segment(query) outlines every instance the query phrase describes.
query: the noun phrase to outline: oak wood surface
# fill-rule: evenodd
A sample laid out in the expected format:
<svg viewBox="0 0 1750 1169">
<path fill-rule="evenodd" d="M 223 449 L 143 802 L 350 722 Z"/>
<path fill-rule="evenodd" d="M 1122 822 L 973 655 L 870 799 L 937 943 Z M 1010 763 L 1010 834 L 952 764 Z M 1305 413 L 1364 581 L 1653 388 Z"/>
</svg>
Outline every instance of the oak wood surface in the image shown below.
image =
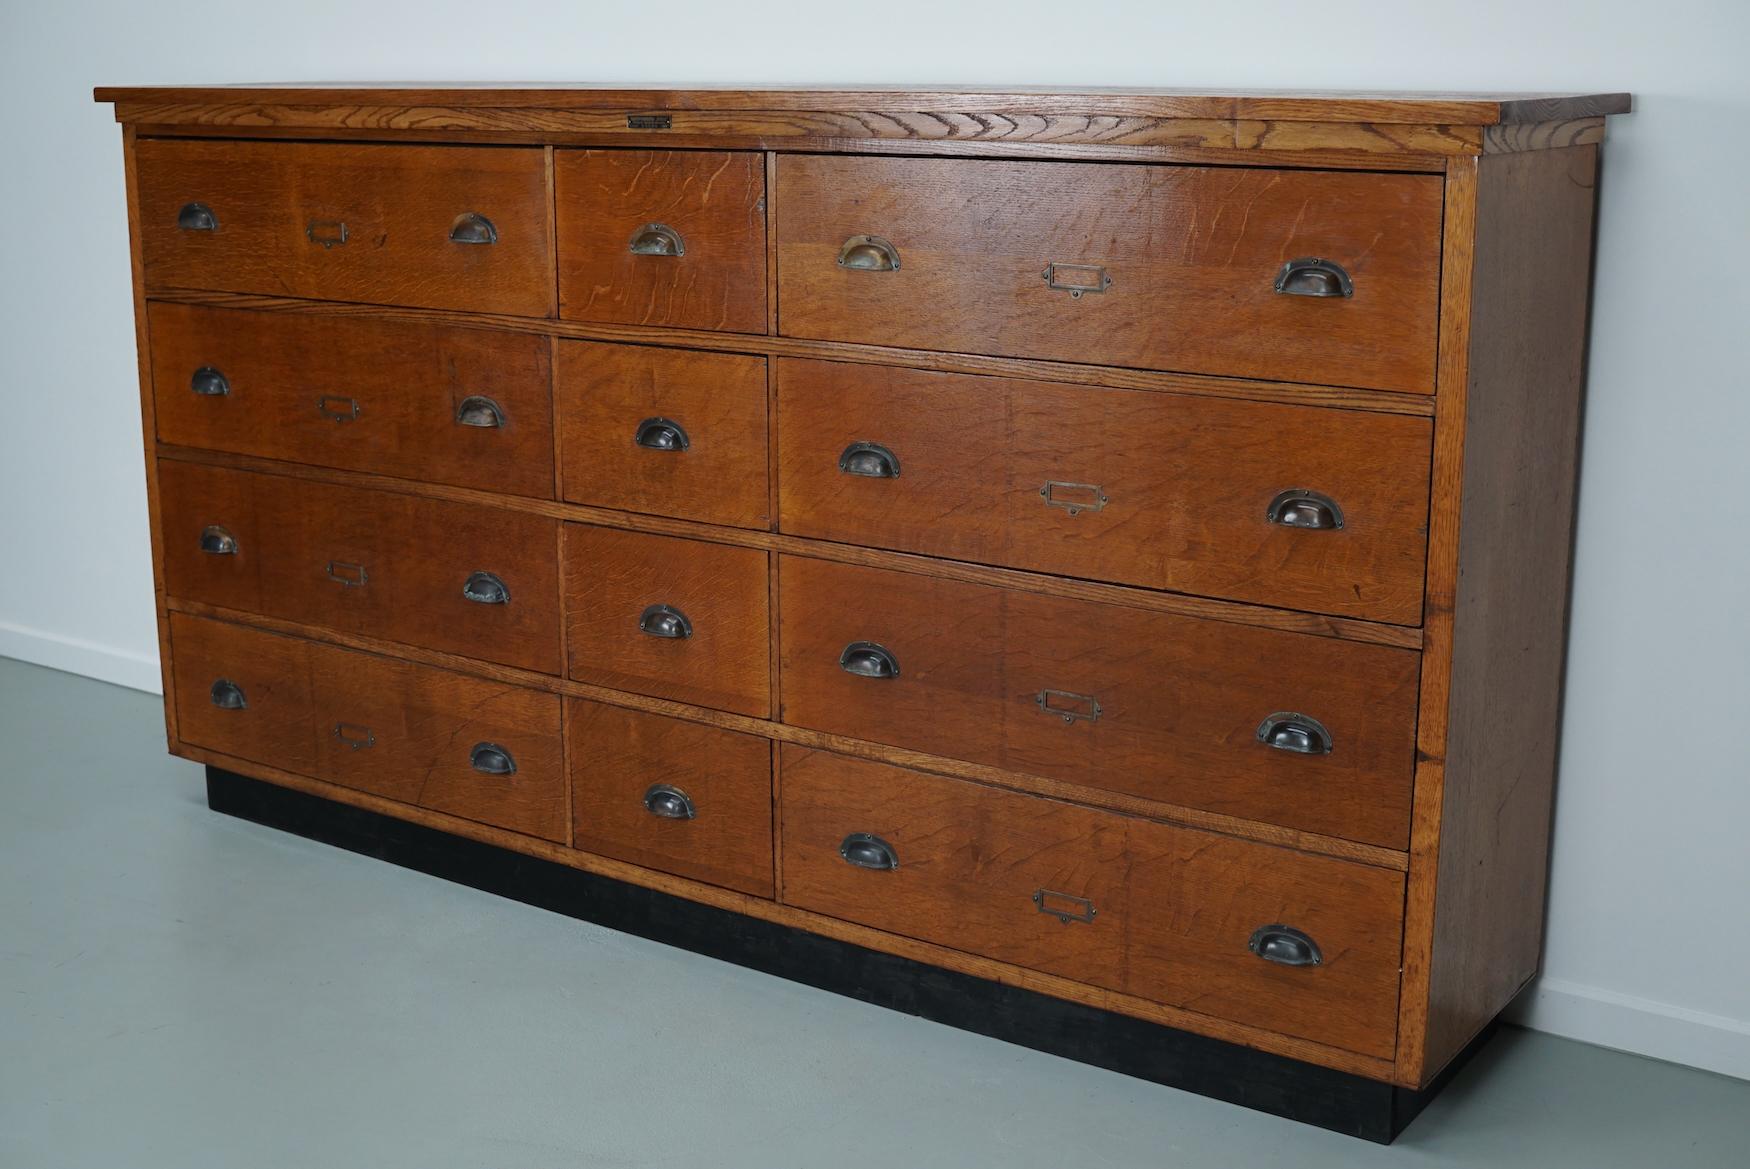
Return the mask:
<svg viewBox="0 0 1750 1169">
<path fill-rule="evenodd" d="M 156 303 L 149 308 L 158 436 L 171 443 L 547 498 L 553 498 L 553 415 L 547 341 L 534 335 L 360 318 L 323 318 Z M 457 415 L 466 398 L 490 398 L 503 422 L 494 427 L 462 425 Z M 223 395 L 196 394 L 190 381 L 203 368 L 221 373 L 228 388 Z"/>
<path fill-rule="evenodd" d="M 1200 622 L 1183 618 L 787 556 L 780 558 L 783 721 L 790 724 L 1394 848 L 1407 844 L 1419 654 Z M 1256 736 L 1264 720 L 1282 712 L 1310 716 L 1327 728 L 1334 744 L 1330 754 L 1297 754 L 1265 746 Z M 858 641 L 880 645 L 898 661 L 896 677 L 860 677 L 841 668 L 841 654 Z"/>
<path fill-rule="evenodd" d="M 1423 420 L 1273 404 L 1245 403 L 840 363 L 783 359 L 778 362 L 780 529 L 786 533 L 1190 593 L 1409 624 L 1421 619 L 1431 427 Z M 1311 531 L 1269 523 L 1265 513 L 1280 492 L 1310 488 L 1335 499 L 1344 511 L 1341 531 Z M 871 478 L 841 472 L 840 454 L 856 441 L 878 442 L 899 460 L 897 478 Z"/>
<path fill-rule="evenodd" d="M 772 743 L 766 738 L 577 699 L 566 700 L 569 765 L 573 797 L 573 841 L 576 847 L 639 865 L 768 898 L 773 896 Z M 678 819 L 655 816 L 645 805 L 646 794 L 657 783 L 677 788 L 691 801 L 694 817 Z"/>
<path fill-rule="evenodd" d="M 557 673 L 560 666 L 559 582 L 555 520 L 506 510 L 304 481 L 295 478 L 161 460 L 160 476 L 167 590 L 177 597 L 451 651 L 526 669 Z M 479 603 L 464 597 L 464 586 L 475 572 L 491 572 L 508 588 L 508 604 Z M 221 527 L 235 540 L 236 552 L 219 556 L 202 550 L 202 535 L 209 526 Z"/>
<path fill-rule="evenodd" d="M 768 459 L 767 362 L 758 356 L 566 340 L 557 347 L 555 394 L 565 450 L 565 499 L 573 503 L 750 528 L 768 528 L 771 518 Z M 677 425 L 688 440 L 684 449 L 650 449 L 633 441 L 642 422 L 657 418 Z"/>
<path fill-rule="evenodd" d="M 148 139 L 139 142 L 139 198 L 146 284 L 193 287 L 546 317 L 553 314 L 552 258 L 547 239 L 548 198 L 541 150 Z M 472 213 L 485 216 L 496 230 L 495 243 L 459 244 L 449 238 L 459 217 Z M 184 230 L 178 227 L 179 210 L 194 201 L 208 206 L 218 223 L 214 231 Z"/>
<path fill-rule="evenodd" d="M 768 554 L 755 549 L 570 523 L 564 529 L 564 604 L 569 678 L 762 718 L 770 715 Z M 644 613 L 659 604 L 683 614 L 690 632 L 680 639 L 657 636 L 640 628 Z"/>
<path fill-rule="evenodd" d="M 555 841 L 565 841 L 566 779 L 561 761 L 560 700 L 554 695 L 244 627 L 177 614 L 171 617 L 180 710 L 189 743 L 295 768 L 349 788 Z M 483 744 L 502 750 L 515 763 L 512 774 L 487 773 L 473 765 L 474 750 Z M 221 709 L 211 701 L 210 688 L 221 678 L 241 687 L 246 704 L 242 709 Z"/>
<path fill-rule="evenodd" d="M 556 152 L 556 210 L 560 315 L 566 319 L 754 333 L 765 332 L 767 310 L 764 156 L 754 152 L 696 152 L 568 149 Z M 678 233 L 680 255 L 635 254 L 630 246 L 636 236 L 654 224 Z"/>
<path fill-rule="evenodd" d="M 1433 391 L 1442 184 L 1432 177 L 1208 168 L 786 155 L 778 160 L 779 325 L 785 336 L 1072 361 L 1097 355 L 1102 364 L 1425 393 Z M 1285 262 L 1318 256 L 1342 265 L 1354 282 L 1352 298 L 1280 295 L 1273 286 Z M 899 267 L 890 271 L 857 271 L 838 264 L 841 245 L 858 236 L 880 236 L 897 248 Z M 1050 275 L 1094 288 L 1079 295 L 1050 286 Z"/>
</svg>

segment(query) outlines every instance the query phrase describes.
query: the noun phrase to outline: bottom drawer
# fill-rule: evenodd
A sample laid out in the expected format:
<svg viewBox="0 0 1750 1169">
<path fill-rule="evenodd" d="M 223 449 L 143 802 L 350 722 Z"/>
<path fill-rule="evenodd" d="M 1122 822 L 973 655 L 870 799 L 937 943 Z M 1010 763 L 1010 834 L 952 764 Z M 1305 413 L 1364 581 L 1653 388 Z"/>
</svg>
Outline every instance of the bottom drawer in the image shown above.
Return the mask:
<svg viewBox="0 0 1750 1169">
<path fill-rule="evenodd" d="M 573 794 L 574 844 L 579 849 L 768 898 L 773 895 L 771 742 L 764 738 L 583 700 L 569 699 L 566 715 Z"/>
<path fill-rule="evenodd" d="M 179 735 L 184 742 L 416 806 L 555 841 L 565 841 L 567 825 L 558 696 L 217 621 L 172 614 L 171 637 Z"/>
<path fill-rule="evenodd" d="M 1398 872 L 1076 806 L 881 764 L 785 745 L 781 751 L 782 900 L 791 905 L 1183 1008 L 1382 1058 L 1395 1050 L 1404 877 Z"/>
</svg>

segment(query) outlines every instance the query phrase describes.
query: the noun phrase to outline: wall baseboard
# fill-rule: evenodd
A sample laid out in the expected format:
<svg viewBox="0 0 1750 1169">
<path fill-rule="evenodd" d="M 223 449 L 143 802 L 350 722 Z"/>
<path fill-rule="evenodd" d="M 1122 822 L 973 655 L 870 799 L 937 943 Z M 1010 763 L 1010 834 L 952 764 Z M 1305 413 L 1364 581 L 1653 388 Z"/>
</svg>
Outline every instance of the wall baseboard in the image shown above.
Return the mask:
<svg viewBox="0 0 1750 1169">
<path fill-rule="evenodd" d="M 64 635 L 0 622 L 0 655 L 154 694 L 162 694 L 162 678 L 157 655 L 142 655 Z"/>
<path fill-rule="evenodd" d="M 1600 1046 L 1750 1080 L 1750 1022 L 1620 993 L 1601 987 L 1545 977 L 1533 983 L 1509 1009 L 1503 1018 L 1528 1028 Z"/>
</svg>

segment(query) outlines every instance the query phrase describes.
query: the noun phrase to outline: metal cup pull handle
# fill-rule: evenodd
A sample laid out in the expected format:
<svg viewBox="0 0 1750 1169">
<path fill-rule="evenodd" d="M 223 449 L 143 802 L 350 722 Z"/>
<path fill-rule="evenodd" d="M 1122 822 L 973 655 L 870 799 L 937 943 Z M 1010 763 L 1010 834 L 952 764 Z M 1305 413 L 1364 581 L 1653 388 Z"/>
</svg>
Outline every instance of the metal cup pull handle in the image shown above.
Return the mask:
<svg viewBox="0 0 1750 1169">
<path fill-rule="evenodd" d="M 1264 719 L 1257 729 L 1256 737 L 1259 742 L 1271 748 L 1292 753 L 1311 755 L 1330 754 L 1333 748 L 1333 739 L 1328 729 L 1316 719 L 1296 712 L 1276 712 Z"/>
<path fill-rule="evenodd" d="M 220 525 L 210 525 L 203 529 L 199 543 L 200 551 L 213 555 L 235 555 L 238 550 L 237 542 L 233 534 Z"/>
<path fill-rule="evenodd" d="M 448 236 L 451 243 L 469 245 L 491 245 L 498 241 L 497 229 L 490 219 L 475 212 L 465 212 L 454 220 Z"/>
<path fill-rule="evenodd" d="M 872 642 L 859 641 L 848 644 L 838 660 L 843 671 L 857 676 L 880 679 L 898 677 L 901 670 L 895 656 L 883 646 Z"/>
<path fill-rule="evenodd" d="M 510 597 L 508 587 L 502 579 L 493 573 L 484 571 L 477 571 L 470 574 L 465 581 L 462 592 L 464 598 L 474 603 L 490 605 L 505 605 L 509 603 Z"/>
<path fill-rule="evenodd" d="M 900 463 L 895 453 L 882 445 L 870 442 L 858 441 L 847 446 L 841 454 L 838 463 L 841 473 L 863 477 L 896 479 L 900 474 Z"/>
<path fill-rule="evenodd" d="M 1344 516 L 1341 508 L 1330 496 L 1304 489 L 1292 489 L 1280 493 L 1274 497 L 1267 509 L 1266 518 L 1269 523 L 1287 527 L 1309 530 L 1341 530 L 1344 526 Z"/>
<path fill-rule="evenodd" d="M 649 417 L 640 422 L 635 433 L 634 443 L 641 448 L 659 451 L 686 451 L 690 445 L 690 439 L 686 431 L 678 422 L 662 417 Z"/>
<path fill-rule="evenodd" d="M 222 709 L 233 710 L 247 709 L 247 701 L 243 690 L 239 685 L 226 678 L 221 678 L 214 681 L 210 689 L 210 698 L 213 705 Z"/>
<path fill-rule="evenodd" d="M 216 232 L 218 228 L 218 222 L 214 213 L 207 205 L 199 202 L 190 202 L 180 207 L 177 218 L 177 225 L 180 230 L 189 231 Z"/>
<path fill-rule="evenodd" d="M 495 743 L 483 741 L 474 745 L 470 753 L 470 765 L 474 770 L 483 774 L 498 776 L 507 776 L 516 774 L 517 767 L 514 757 L 509 750 Z"/>
<path fill-rule="evenodd" d="M 642 802 L 649 813 L 659 818 L 675 820 L 694 820 L 697 815 L 696 807 L 690 796 L 683 790 L 668 784 L 658 783 L 646 790 Z"/>
<path fill-rule="evenodd" d="M 200 396 L 226 396 L 231 392 L 228 380 L 222 372 L 212 366 L 202 366 L 191 375 L 190 388 L 193 393 Z"/>
<path fill-rule="evenodd" d="M 1286 295 L 1333 298 L 1353 297 L 1353 282 L 1345 269 L 1334 262 L 1315 257 L 1304 257 L 1290 260 L 1282 268 L 1275 279 L 1274 288 L 1276 293 Z"/>
<path fill-rule="evenodd" d="M 638 622 L 639 630 L 649 636 L 672 640 L 684 640 L 693 637 L 693 624 L 683 611 L 666 604 L 653 604 L 643 609 Z"/>
<path fill-rule="evenodd" d="M 641 226 L 632 236 L 629 243 L 629 251 L 634 255 L 679 257 L 685 254 L 684 238 L 673 228 L 663 223 L 649 223 Z"/>
<path fill-rule="evenodd" d="M 896 850 L 889 843 L 874 835 L 866 833 L 852 833 L 842 840 L 839 851 L 842 859 L 853 866 L 873 870 L 896 870 L 899 866 Z"/>
<path fill-rule="evenodd" d="M 897 271 L 901 267 L 899 252 L 891 242 L 882 237 L 870 235 L 856 235 L 847 239 L 842 246 L 837 261 L 839 267 L 859 271 Z"/>
<path fill-rule="evenodd" d="M 1322 965 L 1322 952 L 1314 939 L 1303 931 L 1283 924 L 1272 924 L 1259 927 L 1253 932 L 1248 943 L 1248 949 L 1262 959 L 1284 966 L 1301 967 Z"/>
<path fill-rule="evenodd" d="M 484 429 L 502 429 L 505 425 L 505 415 L 501 406 L 491 397 L 480 395 L 470 395 L 462 400 L 458 406 L 455 417 L 456 423 L 463 426 Z"/>
</svg>

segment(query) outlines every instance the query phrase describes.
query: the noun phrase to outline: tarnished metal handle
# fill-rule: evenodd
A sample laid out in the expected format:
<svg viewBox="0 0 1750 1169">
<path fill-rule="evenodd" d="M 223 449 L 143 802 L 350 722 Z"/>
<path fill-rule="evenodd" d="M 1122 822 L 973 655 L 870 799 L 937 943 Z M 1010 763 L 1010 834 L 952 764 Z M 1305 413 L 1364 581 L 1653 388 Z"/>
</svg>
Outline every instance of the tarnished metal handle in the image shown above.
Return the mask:
<svg viewBox="0 0 1750 1169">
<path fill-rule="evenodd" d="M 344 423 L 356 420 L 361 412 L 361 404 L 354 398 L 336 395 L 325 395 L 318 398 L 316 407 L 322 416 L 336 422 Z"/>
<path fill-rule="evenodd" d="M 1345 298 L 1354 296 L 1353 282 L 1344 268 L 1334 262 L 1315 257 L 1305 257 L 1289 260 L 1276 276 L 1274 288 L 1278 294 L 1314 297 Z"/>
<path fill-rule="evenodd" d="M 897 271 L 901 266 L 899 252 L 891 242 L 882 237 L 870 235 L 856 235 L 847 239 L 842 246 L 837 260 L 839 267 L 860 271 Z"/>
<path fill-rule="evenodd" d="M 374 746 L 375 741 L 374 733 L 370 727 L 338 721 L 333 728 L 334 737 L 356 751 Z"/>
<path fill-rule="evenodd" d="M 1282 492 L 1273 498 L 1266 512 L 1268 522 L 1282 526 L 1310 530 L 1341 530 L 1344 526 L 1344 515 L 1339 505 L 1331 498 L 1320 493 L 1304 489 L 1294 489 Z"/>
<path fill-rule="evenodd" d="M 192 392 L 201 396 L 226 396 L 231 392 L 228 380 L 220 370 L 210 366 L 203 366 L 196 370 L 191 377 L 190 387 Z"/>
<path fill-rule="evenodd" d="M 191 231 L 216 232 L 218 228 L 218 222 L 214 213 L 207 205 L 199 202 L 190 202 L 180 207 L 177 218 L 177 225 L 180 230 Z"/>
<path fill-rule="evenodd" d="M 518 768 L 511 752 L 497 743 L 483 741 L 474 745 L 470 753 L 470 765 L 476 771 L 485 774 L 499 776 L 514 775 Z"/>
<path fill-rule="evenodd" d="M 640 227 L 631 238 L 628 249 L 632 254 L 644 256 L 663 256 L 678 257 L 684 255 L 685 249 L 684 238 L 673 228 L 663 223 L 648 223 Z"/>
<path fill-rule="evenodd" d="M 841 473 L 863 477 L 880 478 L 897 478 L 900 474 L 900 463 L 895 453 L 882 445 L 870 442 L 858 441 L 847 446 L 841 454 L 838 463 Z"/>
<path fill-rule="evenodd" d="M 483 429 L 496 429 L 503 428 L 505 424 L 505 415 L 503 410 L 494 399 L 481 395 L 471 395 L 463 399 L 458 406 L 455 417 L 456 424 Z"/>
<path fill-rule="evenodd" d="M 1296 712 L 1276 712 L 1264 719 L 1256 731 L 1256 739 L 1267 747 L 1293 753 L 1312 755 L 1330 754 L 1333 748 L 1333 739 L 1328 729 L 1316 719 Z"/>
<path fill-rule="evenodd" d="M 1322 964 L 1322 952 L 1313 938 L 1299 929 L 1281 924 L 1260 926 L 1251 936 L 1247 948 L 1258 957 L 1280 965 L 1294 967 L 1318 966 Z"/>
<path fill-rule="evenodd" d="M 662 417 L 649 417 L 639 423 L 633 440 L 637 446 L 647 449 L 662 451 L 686 451 L 690 445 L 690 439 L 686 431 L 678 422 Z"/>
<path fill-rule="evenodd" d="M 456 218 L 451 227 L 448 238 L 453 243 L 469 245 L 492 245 L 499 240 L 497 229 L 490 219 L 475 212 L 466 212 Z"/>
<path fill-rule="evenodd" d="M 490 605 L 504 605 L 509 603 L 510 597 L 508 587 L 502 579 L 493 573 L 485 571 L 475 571 L 469 575 L 464 584 L 462 594 L 466 600 L 476 603 Z"/>
<path fill-rule="evenodd" d="M 899 676 L 900 668 L 895 656 L 883 646 L 872 642 L 856 641 L 846 646 L 838 662 L 845 672 L 862 677 L 875 678 L 893 678 Z"/>
<path fill-rule="evenodd" d="M 875 835 L 864 833 L 853 833 L 844 837 L 839 850 L 842 859 L 853 866 L 874 870 L 893 870 L 899 867 L 896 850 L 888 843 Z"/>
<path fill-rule="evenodd" d="M 239 710 L 248 708 L 244 692 L 239 685 L 228 679 L 221 678 L 214 681 L 210 689 L 210 698 L 213 705 L 222 709 Z"/>
<path fill-rule="evenodd" d="M 210 525 L 203 529 L 199 543 L 200 551 L 213 555 L 235 555 L 239 549 L 234 535 L 225 528 L 218 525 Z"/>
<path fill-rule="evenodd" d="M 346 223 L 342 221 L 311 221 L 307 224 L 306 235 L 310 241 L 321 246 L 326 250 L 348 243 L 349 233 Z"/>
<path fill-rule="evenodd" d="M 665 604 L 652 604 L 642 611 L 638 625 L 641 632 L 661 639 L 684 640 L 693 636 L 693 626 L 690 620 L 681 610 Z"/>
<path fill-rule="evenodd" d="M 697 814 L 695 804 L 689 795 L 681 789 L 668 784 L 658 783 L 646 790 L 642 803 L 651 814 L 660 818 L 675 820 L 694 820 Z"/>
</svg>

